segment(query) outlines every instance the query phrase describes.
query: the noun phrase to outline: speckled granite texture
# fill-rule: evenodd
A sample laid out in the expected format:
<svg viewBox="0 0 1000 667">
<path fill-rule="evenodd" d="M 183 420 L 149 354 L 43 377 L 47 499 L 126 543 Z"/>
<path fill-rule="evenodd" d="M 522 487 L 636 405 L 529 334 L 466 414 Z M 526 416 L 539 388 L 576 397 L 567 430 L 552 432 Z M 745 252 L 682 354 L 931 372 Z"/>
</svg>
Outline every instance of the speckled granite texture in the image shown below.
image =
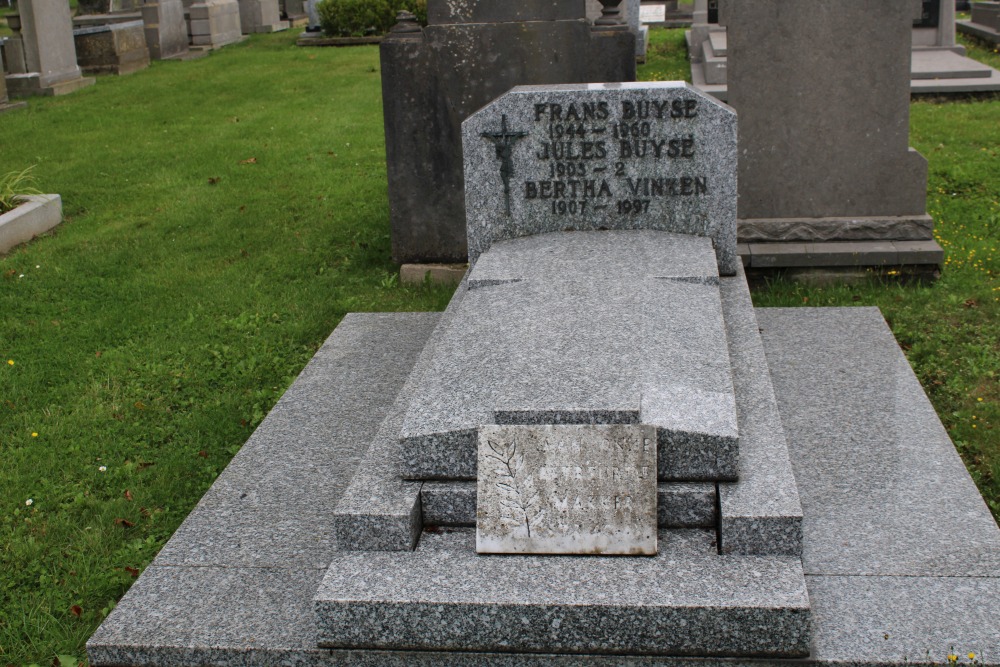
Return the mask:
<svg viewBox="0 0 1000 667">
<path fill-rule="evenodd" d="M 804 562 L 812 612 L 812 653 L 807 663 L 832 667 L 939 667 L 953 651 L 964 664 L 970 651 L 984 667 L 1000 667 L 1000 590 L 997 566 L 997 529 L 879 314 L 873 309 L 756 310 L 804 510 Z M 312 598 L 335 545 L 320 521 L 332 508 L 402 384 L 435 315 L 349 315 L 222 476 L 208 495 L 88 643 L 91 665 L 200 666 L 304 666 L 405 667 L 420 666 L 565 667 L 581 665 L 635 667 L 779 667 L 788 663 L 763 659 L 687 659 L 679 657 L 325 650 L 316 648 Z M 293 472 L 299 466 L 328 465 L 319 484 Z M 344 435 L 334 441 L 322 436 L 329 427 Z M 872 503 L 873 483 L 887 489 Z M 290 475 L 300 481 L 282 487 L 278 480 Z M 898 421 L 876 416 L 887 411 L 898 416 Z M 373 381 L 384 394 L 367 393 Z M 257 518 L 233 524 L 248 512 Z M 214 507 L 227 514 L 213 520 Z"/>
<path fill-rule="evenodd" d="M 970 651 L 983 665 L 1000 663 L 1000 532 L 879 311 L 874 308 L 757 309 L 756 313 L 803 506 L 803 558 L 814 614 L 813 658 L 820 662 L 849 665 L 945 663 L 950 653 L 967 663 Z"/>
<path fill-rule="evenodd" d="M 802 555 L 802 510 L 757 325 L 745 278 L 741 266 L 737 277 L 722 279 L 721 289 L 736 397 L 741 445 L 740 480 L 737 484 L 719 483 L 721 550 L 725 553 L 789 554 Z"/>
<path fill-rule="evenodd" d="M 431 649 L 565 652 L 570 653 L 641 653 L 679 655 L 773 656 L 798 657 L 809 652 L 809 603 L 798 557 L 718 556 L 711 532 L 685 531 L 663 533 L 658 557 L 476 556 L 473 530 L 454 529 L 424 536 L 415 553 L 336 553 L 316 596 L 317 634 L 320 646 L 343 648 Z"/>
<path fill-rule="evenodd" d="M 715 528 L 716 486 L 710 483 L 658 483 L 657 518 L 659 527 L 671 529 L 698 528 Z M 457 526 L 474 527 L 476 520 L 476 482 L 424 482 L 420 489 L 422 513 L 425 526 Z"/>
<path fill-rule="evenodd" d="M 810 573 L 829 575 L 967 576 L 1000 577 L 1000 532 L 879 311 L 874 308 L 822 309 L 765 309 L 757 311 L 786 430 L 795 445 L 792 460 L 806 517 L 803 528 L 807 543 L 802 557 Z M 822 426 L 836 421 L 835 432 Z M 864 456 L 857 455 L 859 443 L 864 445 Z"/>
<path fill-rule="evenodd" d="M 477 427 L 493 423 L 647 423 L 658 427 L 660 479 L 679 481 L 735 479 L 738 459 L 738 438 L 728 349 L 712 250 L 708 239 L 682 238 L 663 231 L 616 232 L 613 237 L 635 251 L 630 265 L 623 250 L 607 266 L 593 263 L 588 239 L 594 238 L 599 248 L 608 245 L 601 232 L 553 233 L 498 243 L 482 256 L 487 267 L 473 269 L 468 280 L 481 286 L 467 291 L 439 338 L 435 337 L 436 351 L 414 394 L 401 431 L 402 474 L 409 479 L 475 479 Z M 677 270 L 685 266 L 690 280 L 677 279 Z"/>
<path fill-rule="evenodd" d="M 734 275 L 739 259 L 736 254 L 736 115 L 734 110 L 683 82 L 518 86 L 466 119 L 462 125 L 462 138 L 469 261 L 473 264 L 497 241 L 568 229 L 652 229 L 712 238 L 720 275 Z"/>
<path fill-rule="evenodd" d="M 332 532 L 332 513 L 386 412 L 397 395 L 440 315 L 436 313 L 348 314 L 163 549 L 88 642 L 88 654 L 93 665 L 274 664 L 291 656 L 303 656 L 316 646 L 308 603 L 336 547 Z"/>
</svg>

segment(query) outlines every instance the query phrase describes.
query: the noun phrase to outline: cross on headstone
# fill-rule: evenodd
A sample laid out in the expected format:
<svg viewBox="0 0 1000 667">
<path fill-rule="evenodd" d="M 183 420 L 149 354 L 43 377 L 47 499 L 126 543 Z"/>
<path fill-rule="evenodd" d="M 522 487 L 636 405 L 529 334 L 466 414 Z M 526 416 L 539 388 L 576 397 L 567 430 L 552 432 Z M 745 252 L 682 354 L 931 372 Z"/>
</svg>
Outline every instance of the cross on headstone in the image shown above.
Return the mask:
<svg viewBox="0 0 1000 667">
<path fill-rule="evenodd" d="M 492 141 L 495 145 L 497 158 L 501 160 L 500 174 L 504 184 L 505 204 L 505 212 L 508 217 L 511 213 L 510 206 L 510 178 L 513 174 L 514 169 L 512 155 L 514 141 L 528 136 L 526 132 L 513 132 L 508 130 L 507 123 L 507 117 L 504 113 L 502 117 L 501 131 L 497 132 L 483 132 L 481 136 Z"/>
</svg>

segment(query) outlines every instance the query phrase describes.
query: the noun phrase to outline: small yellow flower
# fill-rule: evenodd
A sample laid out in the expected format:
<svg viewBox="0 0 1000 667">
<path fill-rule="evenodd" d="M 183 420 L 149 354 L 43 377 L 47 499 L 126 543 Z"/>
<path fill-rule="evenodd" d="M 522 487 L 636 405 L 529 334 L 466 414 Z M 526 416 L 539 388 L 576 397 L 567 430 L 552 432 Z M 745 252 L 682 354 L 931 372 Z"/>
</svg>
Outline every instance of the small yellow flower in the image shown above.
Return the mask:
<svg viewBox="0 0 1000 667">
<path fill-rule="evenodd" d="M 31 435 L 32 438 L 38 437 L 38 433 L 36 432 L 32 432 Z"/>
<path fill-rule="evenodd" d="M 974 660 L 976 656 L 975 657 L 975 653 L 971 652 L 967 654 L 969 655 L 968 656 L 969 660 Z"/>
<path fill-rule="evenodd" d="M 954 654 L 948 654 L 947 658 L 949 662 L 953 663 L 957 662 L 958 657 Z"/>
<path fill-rule="evenodd" d="M 9 359 L 7 362 L 8 365 L 11 366 L 15 365 L 15 363 L 13 359 Z"/>
<path fill-rule="evenodd" d="M 978 397 L 977 400 L 978 402 L 982 402 L 984 399 L 982 397 Z"/>
</svg>

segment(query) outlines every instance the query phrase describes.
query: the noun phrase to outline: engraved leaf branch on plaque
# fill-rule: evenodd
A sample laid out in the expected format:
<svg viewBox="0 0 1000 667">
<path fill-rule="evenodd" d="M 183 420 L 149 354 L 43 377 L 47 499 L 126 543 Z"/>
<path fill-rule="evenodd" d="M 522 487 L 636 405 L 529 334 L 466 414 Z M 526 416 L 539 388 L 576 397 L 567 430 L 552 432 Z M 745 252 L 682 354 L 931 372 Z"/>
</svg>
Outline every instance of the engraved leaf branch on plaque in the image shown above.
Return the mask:
<svg viewBox="0 0 1000 667">
<path fill-rule="evenodd" d="M 525 467 L 524 453 L 518 451 L 516 442 L 498 442 L 494 440 L 486 440 L 491 453 L 486 456 L 500 464 L 493 470 L 498 479 L 494 484 L 502 495 L 500 505 L 504 510 L 502 518 L 505 523 L 513 524 L 512 529 L 523 524 L 527 532 L 527 537 L 531 539 L 531 528 L 541 522 L 544 516 L 544 510 L 539 510 L 540 500 L 530 475 L 523 474 Z"/>
</svg>

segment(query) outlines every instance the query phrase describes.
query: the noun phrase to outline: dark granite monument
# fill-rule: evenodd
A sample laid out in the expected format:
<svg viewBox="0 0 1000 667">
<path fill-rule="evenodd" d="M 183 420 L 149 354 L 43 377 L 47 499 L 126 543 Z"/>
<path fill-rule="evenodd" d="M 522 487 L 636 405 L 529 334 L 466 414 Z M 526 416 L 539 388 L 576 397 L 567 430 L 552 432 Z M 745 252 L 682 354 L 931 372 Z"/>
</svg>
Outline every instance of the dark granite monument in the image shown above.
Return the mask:
<svg viewBox="0 0 1000 667">
<path fill-rule="evenodd" d="M 591 26 L 586 19 L 585 0 L 502 2 L 494 0 L 471 0 L 459 3 L 442 0 L 428 0 L 428 26 L 421 28 L 411 17 L 401 20 L 380 46 L 393 259 L 398 263 L 465 262 L 467 257 L 460 124 L 468 116 L 515 85 L 615 81 L 632 81 L 635 77 L 635 38 L 618 16 L 618 2 L 605 2 L 605 16 Z"/>
</svg>

